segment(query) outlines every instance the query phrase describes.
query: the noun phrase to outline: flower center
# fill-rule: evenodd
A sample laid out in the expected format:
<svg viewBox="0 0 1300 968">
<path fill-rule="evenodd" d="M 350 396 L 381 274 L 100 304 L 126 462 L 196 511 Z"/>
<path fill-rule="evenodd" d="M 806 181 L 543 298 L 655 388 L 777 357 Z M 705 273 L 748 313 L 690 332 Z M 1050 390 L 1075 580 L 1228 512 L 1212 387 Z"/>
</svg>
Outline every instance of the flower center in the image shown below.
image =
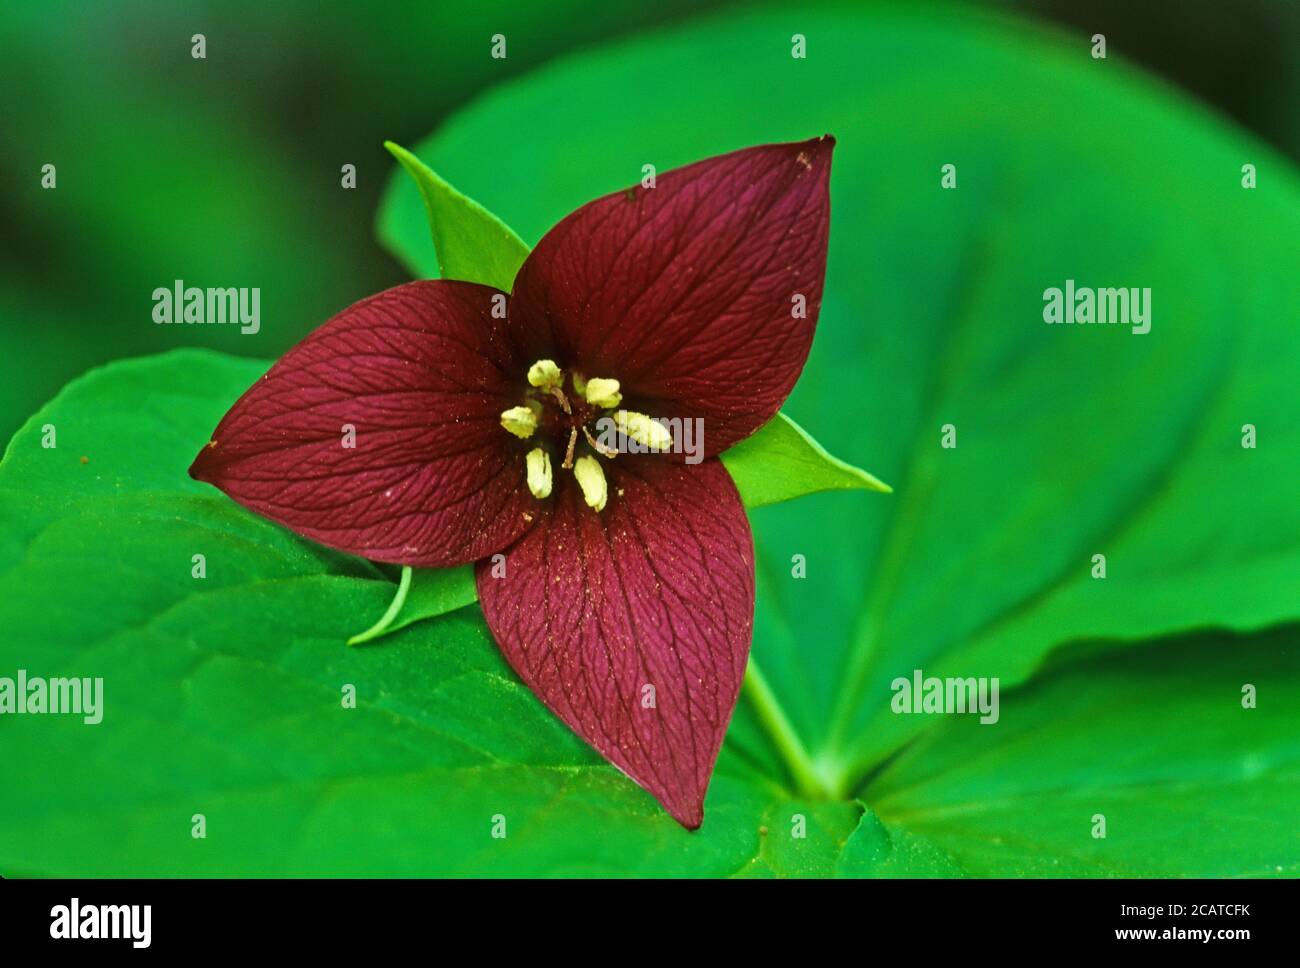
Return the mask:
<svg viewBox="0 0 1300 968">
<path fill-rule="evenodd" d="M 613 459 L 618 453 L 605 430 L 612 426 L 617 432 L 653 449 L 665 449 L 671 442 L 671 435 L 663 425 L 644 414 L 618 409 L 622 399 L 619 380 L 608 378 L 586 378 L 576 371 L 566 375 L 553 360 L 543 359 L 529 367 L 524 403 L 502 412 L 500 423 L 506 431 L 524 440 L 536 439 L 538 444 L 525 454 L 526 478 L 531 493 L 540 500 L 550 496 L 553 483 L 553 459 L 564 470 L 572 471 L 587 505 L 600 512 L 607 504 L 608 490 L 600 458 Z"/>
</svg>

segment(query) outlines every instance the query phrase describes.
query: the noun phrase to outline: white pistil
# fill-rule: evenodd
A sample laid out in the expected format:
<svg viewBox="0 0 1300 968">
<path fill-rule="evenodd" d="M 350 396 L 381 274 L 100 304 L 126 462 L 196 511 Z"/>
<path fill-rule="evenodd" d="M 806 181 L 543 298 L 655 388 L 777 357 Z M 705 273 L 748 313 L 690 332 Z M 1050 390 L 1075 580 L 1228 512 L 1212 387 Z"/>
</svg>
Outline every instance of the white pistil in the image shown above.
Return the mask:
<svg viewBox="0 0 1300 968">
<path fill-rule="evenodd" d="M 539 499 L 543 499 L 549 496 L 552 490 L 552 471 L 550 458 L 548 453 L 540 447 L 530 451 L 526 456 L 527 484 L 533 496 Z"/>
<path fill-rule="evenodd" d="M 654 451 L 665 451 L 670 449 L 673 443 L 672 433 L 667 427 L 644 414 L 625 410 L 618 410 L 613 415 L 616 427 L 619 432 Z"/>
<path fill-rule="evenodd" d="M 532 386 L 544 389 L 557 389 L 563 384 L 563 373 L 554 361 L 547 359 L 536 361 L 529 369 L 527 379 Z"/>
<path fill-rule="evenodd" d="M 504 411 L 501 415 L 500 421 L 503 428 L 521 439 L 528 439 L 537 429 L 537 415 L 527 406 L 517 406 Z"/>
<path fill-rule="evenodd" d="M 615 379 L 594 378 L 586 382 L 585 391 L 585 397 L 588 403 L 601 408 L 610 408 L 617 407 L 622 399 L 619 381 Z"/>
<path fill-rule="evenodd" d="M 584 456 L 576 460 L 573 470 L 582 492 L 586 504 L 599 512 L 605 508 L 607 500 L 607 484 L 603 470 L 596 458 L 589 456 Z"/>
</svg>

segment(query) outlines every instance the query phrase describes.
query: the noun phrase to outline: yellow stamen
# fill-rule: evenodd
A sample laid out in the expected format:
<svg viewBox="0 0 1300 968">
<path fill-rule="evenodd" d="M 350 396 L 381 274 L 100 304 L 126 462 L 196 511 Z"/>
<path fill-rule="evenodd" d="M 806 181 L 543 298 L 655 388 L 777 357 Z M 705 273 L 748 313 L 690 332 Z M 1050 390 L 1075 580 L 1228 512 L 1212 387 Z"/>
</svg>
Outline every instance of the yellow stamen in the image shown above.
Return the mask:
<svg viewBox="0 0 1300 968">
<path fill-rule="evenodd" d="M 517 406 L 504 411 L 501 415 L 500 421 L 503 428 L 521 439 L 528 439 L 537 429 L 537 417 L 531 409 L 525 406 Z"/>
<path fill-rule="evenodd" d="M 613 415 L 617 431 L 654 451 L 662 451 L 669 450 L 673 443 L 672 433 L 667 427 L 644 414 L 619 409 Z"/>
<path fill-rule="evenodd" d="M 549 454 L 541 448 L 535 448 L 526 455 L 527 483 L 529 488 L 534 497 L 541 499 L 548 497 L 552 490 L 552 470 Z"/>
<path fill-rule="evenodd" d="M 586 382 L 585 397 L 588 403 L 601 408 L 612 408 L 618 406 L 622 399 L 619 381 L 614 379 L 594 378 Z"/>
<path fill-rule="evenodd" d="M 607 485 L 604 473 L 598 461 L 590 456 L 583 456 L 575 462 L 573 470 L 587 505 L 599 512 L 605 507 L 607 499 Z"/>
<path fill-rule="evenodd" d="M 553 389 L 558 388 L 562 385 L 563 379 L 562 371 L 554 361 L 548 359 L 544 359 L 536 362 L 530 367 L 527 376 L 528 381 L 532 386 L 545 389 Z"/>
</svg>

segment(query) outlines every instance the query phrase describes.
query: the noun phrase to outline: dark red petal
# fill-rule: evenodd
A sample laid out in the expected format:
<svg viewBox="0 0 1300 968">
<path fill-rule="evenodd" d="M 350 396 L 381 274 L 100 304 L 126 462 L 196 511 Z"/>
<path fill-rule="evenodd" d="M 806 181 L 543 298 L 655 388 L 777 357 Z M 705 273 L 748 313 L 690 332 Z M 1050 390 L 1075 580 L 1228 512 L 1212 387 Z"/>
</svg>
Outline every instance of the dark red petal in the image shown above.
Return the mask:
<svg viewBox="0 0 1300 968">
<path fill-rule="evenodd" d="M 570 473 L 557 471 L 556 491 L 538 525 L 507 552 L 504 577 L 494 577 L 491 561 L 480 562 L 476 580 L 486 620 L 509 663 L 543 702 L 603 756 L 652 793 L 677 820 L 691 830 L 701 825 L 706 788 L 742 683 L 750 645 L 754 607 L 754 557 L 749 525 L 735 486 L 719 460 L 685 466 L 660 460 L 624 456 L 604 465 L 609 485 L 608 505 L 599 515 L 586 506 Z M 653 706 L 646 709 L 647 685 L 654 686 Z"/>
<path fill-rule="evenodd" d="M 421 566 L 459 565 L 499 550 L 526 530 L 539 505 L 526 489 L 522 448 L 499 424 L 501 411 L 520 403 L 517 365 L 503 336 L 504 321 L 491 316 L 494 289 L 466 282 L 420 281 L 393 288 L 348 307 L 293 348 L 233 405 L 189 470 L 192 477 L 212 483 L 242 505 L 320 543 L 375 560 Z M 355 448 L 344 448 L 344 424 L 355 427 Z"/>
<path fill-rule="evenodd" d="M 663 417 L 704 418 L 706 455 L 712 455 L 749 435 L 774 416 L 801 372 L 811 345 L 822 296 L 829 222 L 829 177 L 833 138 L 748 148 L 657 175 L 655 188 L 635 188 L 600 198 L 575 211 L 552 229 L 526 259 L 516 279 L 511 307 L 511 332 L 532 358 L 550 357 L 596 376 L 621 380 L 626 406 Z M 806 299 L 806 319 L 793 316 L 796 294 Z"/>
</svg>

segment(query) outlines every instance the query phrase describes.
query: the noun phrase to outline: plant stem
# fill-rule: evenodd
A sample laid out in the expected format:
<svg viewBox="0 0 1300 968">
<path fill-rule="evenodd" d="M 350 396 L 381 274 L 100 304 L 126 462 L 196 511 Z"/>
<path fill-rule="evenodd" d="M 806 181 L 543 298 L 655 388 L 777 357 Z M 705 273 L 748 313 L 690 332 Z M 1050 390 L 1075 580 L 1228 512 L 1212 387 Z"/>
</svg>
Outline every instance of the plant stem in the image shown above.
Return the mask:
<svg viewBox="0 0 1300 968">
<path fill-rule="evenodd" d="M 817 772 L 804 746 L 791 725 L 752 654 L 749 659 L 743 683 L 743 691 L 795 781 L 798 792 L 804 795 L 819 797 L 827 796 L 828 792 Z"/>
</svg>

